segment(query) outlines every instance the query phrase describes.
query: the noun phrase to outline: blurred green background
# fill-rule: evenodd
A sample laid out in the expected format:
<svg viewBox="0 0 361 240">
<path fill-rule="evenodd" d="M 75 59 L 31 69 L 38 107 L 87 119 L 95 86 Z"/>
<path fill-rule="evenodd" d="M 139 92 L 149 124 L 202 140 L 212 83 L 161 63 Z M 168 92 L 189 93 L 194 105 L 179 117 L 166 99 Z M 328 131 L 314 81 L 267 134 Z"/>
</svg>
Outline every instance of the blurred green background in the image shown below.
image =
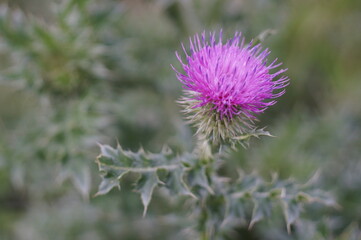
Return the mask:
<svg viewBox="0 0 361 240">
<path fill-rule="evenodd" d="M 94 160 L 98 153 L 97 142 L 115 145 L 118 140 L 127 149 L 137 150 L 141 146 L 148 150 L 159 151 L 165 143 L 179 152 L 193 149 L 193 129 L 185 124 L 175 102 L 181 94 L 181 86 L 169 64 L 178 65 L 174 52 L 182 50 L 180 44 L 196 33 L 223 29 L 226 36 L 231 37 L 235 31 L 241 31 L 248 42 L 268 28 L 276 32 L 264 40 L 263 45 L 271 49 L 271 58 L 277 57 L 283 62 L 291 81 L 284 96 L 260 118 L 259 127 L 265 126 L 276 137 L 253 140 L 250 148 L 231 152 L 224 171 L 231 176 L 236 165 L 246 172 L 258 171 L 267 178 L 276 171 L 283 178 L 292 176 L 301 181 L 305 181 L 316 172 L 320 172 L 319 186 L 333 194 L 342 208 L 321 210 L 316 207 L 307 211 L 310 220 L 298 223 L 292 234 L 287 234 L 282 218 L 275 217 L 256 226 L 250 232 L 240 227 L 236 239 L 360 239 L 361 209 L 361 30 L 361 0 L 227 0 L 158 0 L 90 1 L 7 0 L 2 2 L 0 12 L 0 239 L 39 240 L 56 239 L 187 239 L 181 229 L 188 224 L 180 220 L 187 202 L 170 202 L 158 191 L 151 203 L 147 217 L 143 219 L 140 200 L 129 184 L 123 183 L 121 192 L 114 190 L 106 196 L 93 197 L 100 179 Z"/>
</svg>

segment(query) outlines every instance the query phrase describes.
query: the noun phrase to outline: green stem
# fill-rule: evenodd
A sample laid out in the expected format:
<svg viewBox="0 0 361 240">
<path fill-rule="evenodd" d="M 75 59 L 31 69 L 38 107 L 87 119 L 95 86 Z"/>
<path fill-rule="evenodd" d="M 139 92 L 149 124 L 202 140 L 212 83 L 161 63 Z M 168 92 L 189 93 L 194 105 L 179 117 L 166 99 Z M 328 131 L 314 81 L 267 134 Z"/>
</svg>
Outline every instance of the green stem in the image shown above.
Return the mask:
<svg viewBox="0 0 361 240">
<path fill-rule="evenodd" d="M 209 238 L 208 238 L 206 229 L 204 229 L 201 234 L 201 239 L 199 240 L 209 240 Z"/>
<path fill-rule="evenodd" d="M 195 151 L 198 156 L 199 162 L 201 165 L 205 165 L 206 167 L 206 173 L 207 177 L 209 177 L 213 168 L 212 166 L 213 156 L 212 149 L 207 138 L 203 136 L 198 135 L 197 144 Z M 207 217 L 208 219 L 206 208 L 202 203 L 205 199 L 199 201 L 200 206 L 201 210 L 202 208 L 199 220 L 200 240 L 209 240 L 209 235 L 207 227 Z"/>
<path fill-rule="evenodd" d="M 213 157 L 212 149 L 208 141 L 205 137 L 202 136 L 198 136 L 198 139 L 196 149 L 195 149 L 199 157 L 200 161 L 202 161 L 206 163 L 209 163 Z"/>
</svg>

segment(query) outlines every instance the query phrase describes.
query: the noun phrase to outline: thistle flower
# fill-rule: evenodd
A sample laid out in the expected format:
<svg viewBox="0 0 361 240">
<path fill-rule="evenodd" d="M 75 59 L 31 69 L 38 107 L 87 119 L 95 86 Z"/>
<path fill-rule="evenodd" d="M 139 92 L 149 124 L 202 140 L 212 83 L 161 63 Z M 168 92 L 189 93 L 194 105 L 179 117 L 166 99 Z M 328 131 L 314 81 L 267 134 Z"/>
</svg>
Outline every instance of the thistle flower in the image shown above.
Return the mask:
<svg viewBox="0 0 361 240">
<path fill-rule="evenodd" d="M 215 33 L 210 33 L 208 40 L 205 33 L 190 38 L 190 53 L 187 52 L 182 44 L 183 50 L 186 56 L 185 64 L 177 52 L 176 55 L 185 73 L 181 73 L 173 67 L 180 82 L 184 84 L 184 95 L 179 102 L 183 107 L 189 121 L 198 128 L 196 134 L 217 143 L 224 141 L 232 141 L 243 135 L 255 130 L 254 123 L 257 114 L 263 113 L 268 107 L 276 103 L 274 99 L 284 94 L 284 88 L 288 83 L 288 78 L 284 76 L 278 77 L 288 69 L 282 69 L 272 73 L 271 70 L 278 67 L 283 63 L 277 63 L 277 59 L 267 65 L 267 57 L 270 53 L 269 49 L 262 50 L 261 45 L 244 44 L 244 39 L 240 33 L 235 33 L 234 37 L 223 44 L 221 31 L 217 42 Z"/>
</svg>

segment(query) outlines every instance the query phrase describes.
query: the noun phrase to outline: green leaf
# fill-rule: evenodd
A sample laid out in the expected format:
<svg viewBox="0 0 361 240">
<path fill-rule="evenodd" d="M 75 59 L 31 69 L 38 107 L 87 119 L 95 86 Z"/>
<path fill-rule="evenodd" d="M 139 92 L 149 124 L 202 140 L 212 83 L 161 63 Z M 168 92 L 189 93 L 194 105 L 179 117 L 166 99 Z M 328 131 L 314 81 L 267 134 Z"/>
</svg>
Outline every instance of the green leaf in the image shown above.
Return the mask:
<svg viewBox="0 0 361 240">
<path fill-rule="evenodd" d="M 179 167 L 179 164 L 174 164 L 174 157 L 172 153 L 168 148 L 164 148 L 161 153 L 146 153 L 142 148 L 137 152 L 127 151 L 122 149 L 120 145 L 115 149 L 109 146 L 105 145 L 100 145 L 101 153 L 98 157 L 96 161 L 101 172 L 112 170 L 119 170 L 142 173 L 149 172 L 153 172 L 159 170 L 157 169 L 173 170 Z"/>
<path fill-rule="evenodd" d="M 190 190 L 186 183 L 185 183 L 183 178 L 184 176 L 184 170 L 183 168 L 179 168 L 173 171 L 170 171 L 168 176 L 165 182 L 165 186 L 169 189 L 171 195 L 179 194 L 183 195 L 187 195 L 193 197 L 193 198 L 197 198 Z"/>
<path fill-rule="evenodd" d="M 231 196 L 227 195 L 227 210 L 226 217 L 224 223 L 225 225 L 229 225 L 234 226 L 238 224 L 240 220 L 245 221 L 246 221 L 247 211 L 250 207 L 252 207 L 251 203 L 245 199 L 239 198 L 235 198 Z"/>
<path fill-rule="evenodd" d="M 99 170 L 101 173 L 102 181 L 96 194 L 96 196 L 105 194 L 109 192 L 112 188 L 116 187 L 120 188 L 119 182 L 123 176 L 129 172 L 148 173 L 156 172 L 159 169 L 167 169 L 165 170 L 174 169 L 178 166 L 174 165 L 169 165 L 170 161 L 169 156 L 170 158 L 171 153 L 168 149 L 164 149 L 160 154 L 146 153 L 141 149 L 136 153 L 129 151 L 125 151 L 118 144 L 117 150 L 107 145 L 103 145 L 99 144 L 101 153 L 98 157 L 96 161 L 98 165 Z"/>
<path fill-rule="evenodd" d="M 144 207 L 143 216 L 143 218 L 146 214 L 148 206 L 151 200 L 154 189 L 158 184 L 161 184 L 156 172 L 148 172 L 150 173 L 146 173 L 142 174 L 140 178 L 136 184 L 136 188 L 137 190 L 141 195 L 141 199 Z"/>
<path fill-rule="evenodd" d="M 297 201 L 294 199 L 290 200 L 283 200 L 282 202 L 283 212 L 285 217 L 288 234 L 289 233 L 291 232 L 291 226 L 300 216 L 302 210 L 302 206 L 301 202 Z"/>
<path fill-rule="evenodd" d="M 254 225 L 256 223 L 262 220 L 266 217 L 269 217 L 271 214 L 272 207 L 271 202 L 268 198 L 262 198 L 262 197 L 258 199 L 254 199 L 254 206 L 251 220 L 249 225 L 249 229 L 251 229 Z"/>
<path fill-rule="evenodd" d="M 230 210 L 235 210 L 241 213 L 240 209 L 238 209 L 233 205 L 238 201 L 253 202 L 254 206 L 249 228 L 253 227 L 255 223 L 259 222 L 270 215 L 274 204 L 281 204 L 286 221 L 288 231 L 290 231 L 290 226 L 299 218 L 304 205 L 317 202 L 332 207 L 338 207 L 338 205 L 330 195 L 323 191 L 316 189 L 312 186 L 314 182 L 314 177 L 305 184 L 298 184 L 295 180 L 291 179 L 280 180 L 276 175 L 274 175 L 271 182 L 267 182 L 262 178 L 254 173 L 247 175 L 239 174 L 242 176 L 235 182 L 234 182 L 229 192 L 230 196 L 229 202 L 230 206 Z M 236 217 L 229 213 L 230 218 Z"/>
<path fill-rule="evenodd" d="M 270 36 L 271 36 L 277 33 L 278 32 L 274 29 L 267 29 L 263 31 L 252 41 L 252 46 L 254 46 L 260 43 L 261 43 Z"/>
<path fill-rule="evenodd" d="M 241 173 L 240 172 L 240 176 L 236 183 L 234 187 L 234 195 L 239 195 L 237 196 L 242 197 L 246 194 L 244 193 L 251 193 L 258 189 L 263 182 L 263 180 L 258 176 L 254 173 L 253 173 L 249 175 L 244 175 Z"/>
<path fill-rule="evenodd" d="M 120 186 L 119 181 L 122 177 L 123 176 L 129 172 L 130 171 L 123 170 L 119 170 L 115 172 L 109 172 L 109 173 L 102 176 L 102 180 L 99 186 L 98 191 L 95 195 L 95 196 L 107 194 L 109 191 L 115 187 L 117 187 L 120 191 Z"/>
<path fill-rule="evenodd" d="M 210 185 L 209 181 L 206 175 L 206 168 L 202 166 L 203 167 L 196 167 L 192 169 L 188 172 L 187 179 L 191 187 L 198 186 L 203 188 L 211 194 L 214 194 L 214 192 Z"/>
<path fill-rule="evenodd" d="M 140 175 L 139 179 L 135 185 L 136 190 L 140 193 L 142 202 L 144 207 L 144 215 L 146 214 L 148 206 L 151 200 L 154 189 L 160 184 L 168 189 L 172 195 L 187 195 L 196 198 L 194 194 L 190 190 L 183 178 L 187 169 L 182 166 L 182 157 L 174 156 L 172 152 L 169 148 L 165 148 L 159 153 L 153 153 L 145 152 L 142 148 L 137 152 L 126 151 L 119 146 L 115 149 L 107 145 L 103 145 L 99 144 L 101 153 L 96 160 L 102 179 L 96 196 L 105 194 L 115 187 L 121 188 L 119 182 L 124 175 L 130 172 L 136 173 Z M 205 174 L 203 171 L 200 176 L 195 177 L 195 181 L 200 184 L 206 186 L 206 179 Z M 165 179 L 165 183 L 161 182 L 157 174 L 164 173 Z"/>
<path fill-rule="evenodd" d="M 324 191 L 318 190 L 320 189 L 314 189 L 316 190 L 308 191 L 307 193 L 311 200 L 311 202 L 317 202 L 323 204 L 327 206 L 337 208 L 335 209 L 340 209 L 341 207 L 330 194 Z"/>
<path fill-rule="evenodd" d="M 116 159 L 117 159 L 118 155 L 118 151 L 115 149 L 107 145 L 103 145 L 99 144 L 100 149 L 101 153 L 101 155 L 110 160 L 111 160 L 112 163 L 117 163 L 113 160 Z"/>
<path fill-rule="evenodd" d="M 61 184 L 67 180 L 71 181 L 75 187 L 80 193 L 84 199 L 88 199 L 91 187 L 91 175 L 89 167 L 85 166 L 83 166 L 79 160 L 74 158 L 66 164 L 62 166 L 61 170 L 58 174 L 57 179 L 57 181 Z"/>
<path fill-rule="evenodd" d="M 269 132 L 264 130 L 264 128 L 260 129 L 254 129 L 250 132 L 233 138 L 234 141 L 240 144 L 245 148 L 247 148 L 249 145 L 250 139 L 253 137 L 259 138 L 261 136 L 265 136 L 274 137 Z"/>
<path fill-rule="evenodd" d="M 78 190 L 82 194 L 83 198 L 88 199 L 91 186 L 91 182 L 90 169 L 86 166 L 85 165 L 82 169 L 77 172 L 72 174 L 71 178 L 74 185 Z"/>
</svg>

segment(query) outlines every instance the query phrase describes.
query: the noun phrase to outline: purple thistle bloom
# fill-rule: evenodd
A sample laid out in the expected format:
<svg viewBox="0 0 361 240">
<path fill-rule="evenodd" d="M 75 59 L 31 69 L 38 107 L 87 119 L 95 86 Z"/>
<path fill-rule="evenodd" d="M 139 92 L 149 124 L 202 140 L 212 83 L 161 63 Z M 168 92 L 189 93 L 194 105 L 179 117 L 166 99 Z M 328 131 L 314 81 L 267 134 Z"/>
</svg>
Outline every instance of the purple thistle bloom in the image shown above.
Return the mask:
<svg viewBox="0 0 361 240">
<path fill-rule="evenodd" d="M 195 123 L 199 128 L 197 132 L 206 136 L 212 135 L 215 142 L 221 139 L 232 138 L 244 133 L 247 129 L 253 128 L 252 121 L 256 119 L 255 115 L 263 112 L 270 106 L 276 103 L 274 99 L 284 94 L 285 90 L 283 89 L 288 83 L 288 79 L 285 75 L 277 79 L 280 74 L 284 73 L 288 69 L 281 69 L 271 74 L 271 70 L 278 67 L 283 63 L 277 63 L 277 59 L 267 66 L 267 57 L 270 53 L 269 49 L 262 50 L 260 43 L 252 47 L 252 42 L 247 46 L 244 45 L 244 39 L 240 33 L 236 33 L 233 38 L 222 44 L 222 31 L 217 42 L 215 33 L 210 33 L 208 41 L 204 32 L 200 39 L 199 34 L 190 39 L 190 53 L 189 55 L 182 44 L 186 57 L 186 63 L 183 62 L 180 56 L 176 53 L 177 57 L 180 62 L 185 74 L 179 72 L 173 68 L 177 74 L 177 78 L 184 84 L 185 94 L 180 103 L 185 106 L 185 110 L 191 123 Z"/>
</svg>

